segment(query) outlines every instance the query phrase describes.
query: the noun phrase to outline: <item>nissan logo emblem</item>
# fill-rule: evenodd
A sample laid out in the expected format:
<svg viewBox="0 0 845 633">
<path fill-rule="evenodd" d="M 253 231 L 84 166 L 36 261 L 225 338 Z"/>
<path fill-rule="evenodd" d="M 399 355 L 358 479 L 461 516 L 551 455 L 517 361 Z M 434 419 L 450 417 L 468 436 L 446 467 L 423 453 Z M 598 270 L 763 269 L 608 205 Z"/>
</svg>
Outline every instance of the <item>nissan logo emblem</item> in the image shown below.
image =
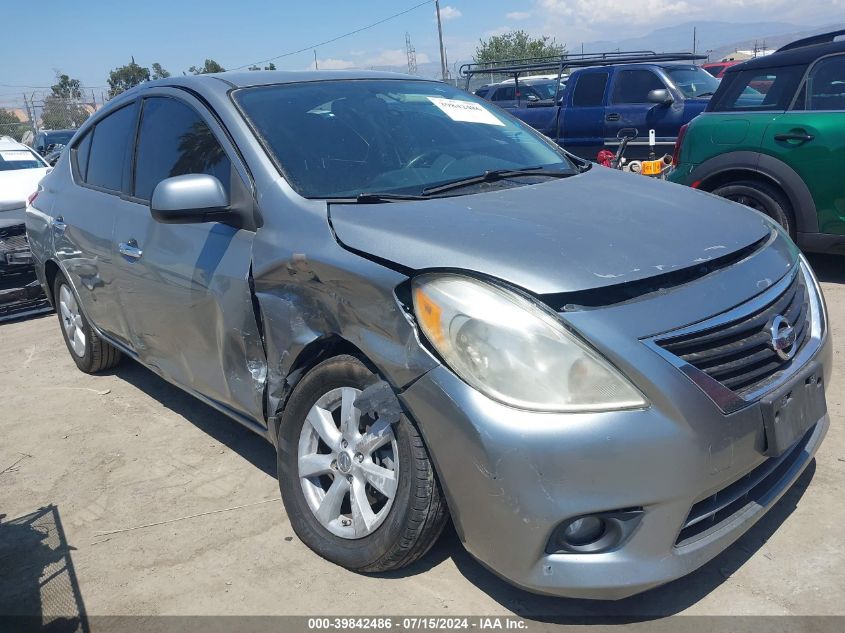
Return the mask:
<svg viewBox="0 0 845 633">
<path fill-rule="evenodd" d="M 787 361 L 791 359 L 795 354 L 797 350 L 796 337 L 796 332 L 789 322 L 782 315 L 778 315 L 773 318 L 770 328 L 771 340 L 771 346 L 780 359 Z"/>
</svg>

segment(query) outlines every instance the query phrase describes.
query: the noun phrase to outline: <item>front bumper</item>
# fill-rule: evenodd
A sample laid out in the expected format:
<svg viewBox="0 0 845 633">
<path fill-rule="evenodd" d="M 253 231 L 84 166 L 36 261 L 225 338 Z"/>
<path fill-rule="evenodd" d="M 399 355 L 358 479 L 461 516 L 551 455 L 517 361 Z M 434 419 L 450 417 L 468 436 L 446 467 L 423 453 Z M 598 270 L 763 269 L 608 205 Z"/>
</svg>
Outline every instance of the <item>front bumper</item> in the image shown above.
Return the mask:
<svg viewBox="0 0 845 633">
<path fill-rule="evenodd" d="M 28 316 L 49 311 L 51 307 L 36 275 L 33 257 L 26 240 L 22 225 L 18 226 L 0 226 L 0 321 Z"/>
<path fill-rule="evenodd" d="M 517 410 L 487 398 L 440 365 L 409 386 L 400 396 L 408 412 L 419 424 L 445 492 L 455 526 L 467 550 L 489 568 L 513 584 L 538 593 L 581 598 L 620 599 L 688 574 L 720 553 L 758 521 L 792 485 L 812 459 L 830 424 L 826 413 L 781 456 L 766 458 L 767 440 L 760 400 L 723 411 L 712 398 L 713 391 L 701 387 L 642 340 L 631 343 L 612 339 L 613 349 L 624 350 L 629 376 L 634 369 L 652 405 L 642 410 L 597 413 L 559 414 Z M 564 522 L 582 516 L 628 511 L 637 510 L 637 523 L 620 542 L 600 553 L 549 553 L 550 538 Z M 832 350 L 821 296 L 815 287 L 812 300 L 812 341 L 792 373 L 785 372 L 782 384 L 802 379 L 804 368 L 820 367 L 825 385 L 829 384 Z M 600 325 L 602 315 L 597 311 L 584 314 L 582 321 Z M 707 518 L 706 528 L 697 524 L 708 507 L 720 508 Z M 600 328 L 607 340 L 612 330 Z M 782 292 L 776 284 L 770 292 Z"/>
<path fill-rule="evenodd" d="M 694 504 L 731 484 L 765 462 L 762 452 L 762 423 L 757 405 L 714 421 L 714 430 L 728 423 L 745 431 L 728 442 L 716 435 L 701 438 L 685 423 L 654 409 L 605 414 L 557 415 L 519 411 L 494 402 L 468 386 L 442 366 L 425 375 L 402 394 L 403 403 L 419 423 L 448 499 L 452 517 L 462 542 L 472 555 L 505 580 L 532 592 L 576 598 L 621 599 L 689 574 L 721 552 L 758 521 L 790 487 L 813 457 L 829 426 L 827 414 L 816 423 L 800 453 L 766 490 L 759 502 L 751 502 L 695 539 L 676 544 L 681 529 Z M 644 509 L 640 523 L 618 549 L 598 554 L 547 554 L 546 546 L 555 528 L 567 518 L 635 507 Z"/>
</svg>

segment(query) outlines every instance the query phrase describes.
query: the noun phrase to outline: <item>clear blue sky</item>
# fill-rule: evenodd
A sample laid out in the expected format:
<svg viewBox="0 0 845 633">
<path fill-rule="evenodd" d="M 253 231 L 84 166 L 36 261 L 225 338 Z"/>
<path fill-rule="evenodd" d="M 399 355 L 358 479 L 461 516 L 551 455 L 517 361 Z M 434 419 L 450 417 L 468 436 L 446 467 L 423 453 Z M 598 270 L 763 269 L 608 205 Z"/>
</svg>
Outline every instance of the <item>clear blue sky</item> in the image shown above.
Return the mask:
<svg viewBox="0 0 845 633">
<path fill-rule="evenodd" d="M 167 0 L 146 0 L 130 3 L 123 0 L 41 0 L 36 3 L 7 1 L 0 12 L 4 33 L 0 41 L 0 105 L 19 100 L 25 86 L 50 86 L 57 69 L 79 79 L 99 95 L 110 69 L 128 62 L 131 55 L 144 67 L 158 61 L 175 75 L 210 56 L 229 69 L 305 47 L 366 25 L 417 4 L 422 0 L 319 0 L 306 2 L 245 0 L 231 2 Z M 514 28 L 524 28 L 533 34 L 548 34 L 575 48 L 582 41 L 627 37 L 646 33 L 656 27 L 695 19 L 792 21 L 801 24 L 829 21 L 844 14 L 845 0 L 745 0 L 651 0 L 644 2 L 621 0 L 442 0 L 445 38 L 450 61 L 468 60 L 479 38 Z M 405 33 L 409 31 L 420 62 L 439 60 L 433 2 L 400 17 L 353 36 L 316 49 L 322 67 L 363 67 L 404 63 Z M 313 65 L 313 52 L 309 51 L 275 62 L 280 69 L 304 69 Z"/>
</svg>

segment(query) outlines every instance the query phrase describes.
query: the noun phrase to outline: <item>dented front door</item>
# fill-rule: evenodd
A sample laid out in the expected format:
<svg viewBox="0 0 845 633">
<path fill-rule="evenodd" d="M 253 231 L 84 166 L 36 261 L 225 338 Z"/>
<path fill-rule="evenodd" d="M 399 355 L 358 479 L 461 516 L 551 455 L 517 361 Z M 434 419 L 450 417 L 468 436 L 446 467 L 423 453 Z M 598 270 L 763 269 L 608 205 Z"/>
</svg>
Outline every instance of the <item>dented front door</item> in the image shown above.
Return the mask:
<svg viewBox="0 0 845 633">
<path fill-rule="evenodd" d="M 192 99 L 157 95 L 143 100 L 135 158 L 131 202 L 115 219 L 113 238 L 117 268 L 117 292 L 133 345 L 142 362 L 159 370 L 166 378 L 225 407 L 264 424 L 263 401 L 266 362 L 250 291 L 250 268 L 254 232 L 215 222 L 192 224 L 163 224 L 152 219 L 148 202 L 155 187 L 164 178 L 185 173 L 205 173 L 216 176 L 228 191 L 237 178 L 245 189 L 246 179 L 230 146 L 212 118 Z"/>
</svg>

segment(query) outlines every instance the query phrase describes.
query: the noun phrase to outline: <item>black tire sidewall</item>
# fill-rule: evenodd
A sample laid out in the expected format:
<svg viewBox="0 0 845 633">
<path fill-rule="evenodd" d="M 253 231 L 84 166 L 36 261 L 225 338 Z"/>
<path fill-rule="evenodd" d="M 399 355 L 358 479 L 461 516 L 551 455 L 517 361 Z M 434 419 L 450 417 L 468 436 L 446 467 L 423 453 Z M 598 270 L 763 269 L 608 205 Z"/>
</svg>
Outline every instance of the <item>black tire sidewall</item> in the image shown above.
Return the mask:
<svg viewBox="0 0 845 633">
<path fill-rule="evenodd" d="M 788 203 L 778 192 L 761 183 L 749 182 L 738 182 L 727 184 L 716 188 L 713 193 L 721 197 L 728 198 L 738 196 L 744 196 L 755 199 L 765 210 L 765 214 L 783 227 L 786 232 L 794 238 L 795 226 Z"/>
<path fill-rule="evenodd" d="M 403 416 L 393 427 L 399 455 L 399 478 L 396 496 L 385 520 L 371 535 L 358 539 L 347 539 L 336 536 L 321 525 L 307 504 L 298 475 L 297 453 L 300 434 L 308 412 L 315 402 L 324 394 L 338 387 L 354 387 L 361 390 L 381 380 L 359 360 L 350 356 L 340 356 L 323 362 L 305 376 L 293 391 L 283 414 L 278 435 L 278 476 L 281 493 L 290 523 L 299 538 L 322 557 L 349 569 L 358 570 L 369 567 L 393 551 L 405 532 L 410 506 L 413 482 L 417 480 L 407 417 Z"/>
<path fill-rule="evenodd" d="M 70 355 L 80 370 L 88 373 L 93 365 L 93 345 L 92 347 L 93 334 L 89 323 L 82 310 L 80 301 L 74 290 L 62 273 L 58 273 L 54 279 L 53 293 L 60 329 L 67 348 Z M 59 304 L 60 298 L 60 290 L 62 286 L 67 286 L 76 301 L 81 317 L 83 325 L 83 332 L 85 336 L 85 351 L 82 357 L 78 356 L 71 346 L 67 333 L 65 329 Z"/>
</svg>

